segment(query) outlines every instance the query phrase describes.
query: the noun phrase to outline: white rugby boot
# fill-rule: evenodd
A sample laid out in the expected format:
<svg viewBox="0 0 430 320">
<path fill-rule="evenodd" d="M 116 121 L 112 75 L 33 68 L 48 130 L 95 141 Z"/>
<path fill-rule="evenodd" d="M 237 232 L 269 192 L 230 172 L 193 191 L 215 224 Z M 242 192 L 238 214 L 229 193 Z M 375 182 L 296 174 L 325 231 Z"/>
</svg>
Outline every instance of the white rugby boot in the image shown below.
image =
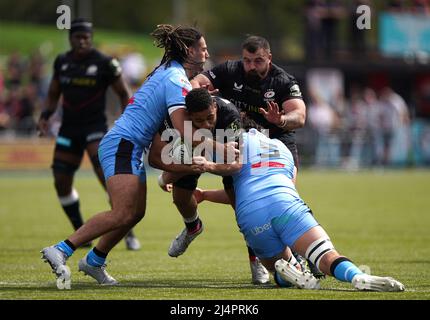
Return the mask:
<svg viewBox="0 0 430 320">
<path fill-rule="evenodd" d="M 352 282 L 353 286 L 358 290 L 365 291 L 394 292 L 400 292 L 405 290 L 404 285 L 398 281 L 390 277 L 382 277 L 370 275 L 364 273 L 362 274 L 358 274 L 353 277 Z"/>
<path fill-rule="evenodd" d="M 140 250 L 141 249 L 141 245 L 140 242 L 135 235 L 131 232 L 129 232 L 124 239 L 124 242 L 125 240 L 127 250 L 136 251 Z"/>
<path fill-rule="evenodd" d="M 67 255 L 61 250 L 54 246 L 49 246 L 51 247 L 46 247 L 41 250 L 42 256 L 41 258 L 51 266 L 52 272 L 56 274 L 57 279 L 56 284 L 58 289 L 62 290 L 65 289 L 71 289 L 71 273 L 70 268 L 66 265 Z"/>
<path fill-rule="evenodd" d="M 95 279 L 100 285 L 107 286 L 114 286 L 119 284 L 119 282 L 110 275 L 109 275 L 105 269 L 106 269 L 106 263 L 99 267 L 96 267 L 92 266 L 87 263 L 87 256 L 86 256 L 80 260 L 78 264 L 78 267 L 79 271 Z"/>
<path fill-rule="evenodd" d="M 264 267 L 260 260 L 256 257 L 254 261 L 250 261 L 250 266 L 252 278 L 252 283 L 255 285 L 260 285 L 267 284 L 270 282 L 270 278 L 268 270 Z"/>
<path fill-rule="evenodd" d="M 172 257 L 177 257 L 183 254 L 194 239 L 204 231 L 203 223 L 200 220 L 200 227 L 198 230 L 191 234 L 189 234 L 187 228 L 184 228 L 182 232 L 173 240 L 168 250 L 168 255 Z"/>
<path fill-rule="evenodd" d="M 281 278 L 288 282 L 292 283 L 296 287 L 302 289 L 320 289 L 320 282 L 311 272 L 307 271 L 301 271 L 297 269 L 294 265 L 288 262 L 283 259 L 280 259 L 275 262 L 275 268 Z"/>
</svg>

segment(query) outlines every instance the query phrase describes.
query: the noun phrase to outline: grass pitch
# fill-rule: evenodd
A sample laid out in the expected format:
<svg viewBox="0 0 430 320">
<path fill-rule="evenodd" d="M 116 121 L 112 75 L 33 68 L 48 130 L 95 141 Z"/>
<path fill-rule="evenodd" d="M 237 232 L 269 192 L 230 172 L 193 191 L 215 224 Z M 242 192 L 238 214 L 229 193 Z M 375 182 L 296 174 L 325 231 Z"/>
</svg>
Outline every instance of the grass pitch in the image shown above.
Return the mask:
<svg viewBox="0 0 430 320">
<path fill-rule="evenodd" d="M 54 276 L 40 258 L 40 249 L 64 239 L 71 233 L 72 229 L 56 198 L 50 173 L 0 173 L 0 299 L 181 299 L 233 300 L 247 299 L 264 300 L 291 299 L 430 299 L 430 195 L 430 171 L 374 171 L 354 173 L 332 172 L 301 171 L 299 175 L 298 188 L 302 197 L 313 210 L 318 220 L 329 234 L 337 249 L 358 264 L 369 266 L 371 274 L 391 276 L 406 284 L 406 293 L 375 293 L 354 291 L 350 285 L 326 278 L 322 284 L 323 290 L 315 291 L 276 288 L 274 284 L 263 287 L 251 286 L 246 247 L 236 225 L 232 210 L 226 205 L 203 203 L 198 210 L 205 224 L 205 231 L 180 258 L 170 258 L 167 253 L 170 242 L 183 228 L 183 223 L 172 203 L 171 196 L 158 188 L 155 174 L 148 177 L 148 205 L 146 217 L 135 229 L 143 248 L 137 252 L 126 251 L 123 241 L 108 256 L 108 271 L 122 283 L 119 287 L 108 288 L 99 286 L 92 279 L 77 272 L 77 262 L 87 251 L 79 249 L 68 263 L 72 270 L 72 290 L 60 291 L 56 289 Z M 106 196 L 91 172 L 80 172 L 74 181 L 81 198 L 81 208 L 86 218 L 108 208 Z M 200 186 L 213 188 L 221 186 L 221 178 L 206 175 L 201 178 Z"/>
</svg>

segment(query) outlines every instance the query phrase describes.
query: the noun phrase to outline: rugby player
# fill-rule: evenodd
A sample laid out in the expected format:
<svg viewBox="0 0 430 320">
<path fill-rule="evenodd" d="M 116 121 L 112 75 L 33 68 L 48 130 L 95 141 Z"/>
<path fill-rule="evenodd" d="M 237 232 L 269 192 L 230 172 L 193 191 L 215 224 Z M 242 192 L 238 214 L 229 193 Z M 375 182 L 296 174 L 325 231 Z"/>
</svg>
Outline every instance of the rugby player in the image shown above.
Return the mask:
<svg viewBox="0 0 430 320">
<path fill-rule="evenodd" d="M 323 228 L 317 222 L 307 206 L 300 197 L 293 181 L 295 173 L 293 156 L 284 143 L 277 139 L 270 139 L 256 129 L 262 129 L 252 121 L 245 119 L 242 124 L 244 129 L 250 130 L 242 135 L 241 144 L 241 156 L 238 162 L 231 164 L 216 164 L 207 160 L 203 157 L 193 158 L 194 163 L 203 165 L 206 172 L 224 175 L 232 175 L 236 199 L 235 206 L 235 212 L 237 223 L 247 242 L 254 250 L 264 266 L 273 273 L 276 283 L 282 287 L 294 286 L 298 288 L 309 289 L 320 289 L 320 281 L 310 272 L 302 269 L 292 262 L 293 256 L 290 248 L 309 260 L 326 275 L 333 276 L 339 281 L 350 282 L 357 290 L 392 292 L 404 291 L 404 285 L 393 278 L 375 276 L 364 273 L 350 260 L 337 252 L 331 240 Z"/>
<path fill-rule="evenodd" d="M 193 239 L 197 237 L 203 230 L 203 224 L 199 216 L 197 208 L 197 203 L 193 195 L 198 183 L 200 174 L 184 175 L 183 173 L 193 169 L 192 167 L 182 164 L 166 164 L 162 156 L 162 151 L 166 146 L 168 142 L 161 139 L 163 132 L 171 127 L 167 119 L 155 137 L 151 146 L 148 159 L 151 166 L 165 171 L 159 177 L 159 183 L 162 188 L 167 191 L 168 185 L 173 181 L 173 200 L 185 223 L 185 227 L 181 233 L 173 240 L 168 250 L 169 257 L 177 257 L 183 254 Z M 188 115 L 195 129 L 206 129 L 209 136 L 215 137 L 216 141 L 224 143 L 233 142 L 237 139 L 240 127 L 240 114 L 237 109 L 230 101 L 217 97 L 212 97 L 206 89 L 202 88 L 197 88 L 188 93 L 185 100 Z M 227 176 L 223 178 L 223 184 L 227 194 L 235 193 L 232 189 L 232 178 Z"/>
<path fill-rule="evenodd" d="M 205 87 L 211 92 L 219 91 L 222 97 L 231 101 L 240 111 L 245 113 L 258 124 L 269 130 L 271 138 L 277 138 L 285 144 L 293 155 L 296 172 L 299 166 L 299 159 L 294 130 L 305 126 L 306 109 L 298 83 L 294 77 L 272 62 L 272 55 L 269 42 L 265 38 L 258 36 L 250 36 L 242 43 L 242 60 L 228 61 L 198 75 L 191 82 L 194 87 Z M 256 257 L 252 249 L 248 247 L 250 265 L 253 284 L 263 284 L 269 282 L 269 275 Z M 218 192 L 210 191 L 210 198 L 207 197 L 208 193 L 203 193 L 206 199 L 222 203 L 229 202 L 223 191 Z M 274 108 L 274 103 L 281 107 L 279 111 Z M 197 190 L 196 195 L 201 191 Z"/>
<path fill-rule="evenodd" d="M 185 97 L 192 87 L 189 80 L 203 70 L 203 66 L 209 55 L 204 37 L 196 28 L 182 26 L 160 25 L 151 33 L 157 46 L 164 49 L 164 55 L 159 66 L 150 73 L 141 87 L 134 95 L 121 116 L 101 141 L 99 149 L 99 157 L 107 185 L 107 190 L 112 203 L 112 209 L 94 216 L 67 239 L 56 244 L 42 249 L 42 258 L 48 262 L 57 277 L 57 288 L 70 287 L 70 271 L 65 261 L 73 254 L 76 248 L 91 240 L 101 236 L 95 248 L 79 261 L 79 270 L 92 277 L 101 285 L 116 285 L 118 282 L 106 272 L 106 256 L 111 250 L 130 229 L 144 217 L 146 206 L 146 175 L 145 168 L 141 161 L 143 153 L 148 149 L 153 138 L 164 119 L 169 115 L 174 128 L 184 135 L 185 105 Z M 222 146 L 223 152 L 232 152 L 226 147 Z M 237 151 L 232 146 L 233 154 Z"/>
<path fill-rule="evenodd" d="M 122 108 L 126 107 L 130 95 L 121 74 L 121 68 L 117 60 L 101 53 L 92 46 L 93 32 L 92 23 L 81 19 L 76 19 L 71 24 L 69 35 L 71 50 L 57 56 L 54 63 L 54 73 L 50 85 L 45 109 L 41 114 L 38 124 L 40 135 L 47 135 L 49 131 L 49 120 L 56 110 L 60 97 L 62 97 L 62 121 L 56 141 L 52 166 L 55 189 L 61 205 L 75 230 L 79 229 L 83 224 L 78 191 L 73 186 L 74 176 L 80 165 L 86 150 L 94 170 L 101 184 L 106 189 L 104 177 L 98 158 L 97 151 L 101 140 L 107 131 L 107 121 L 105 113 L 106 99 L 106 91 L 110 85 L 114 92 L 118 95 Z M 138 250 L 141 245 L 131 230 L 125 237 L 126 247 L 130 250 Z M 92 246 L 89 242 L 86 246 Z"/>
</svg>

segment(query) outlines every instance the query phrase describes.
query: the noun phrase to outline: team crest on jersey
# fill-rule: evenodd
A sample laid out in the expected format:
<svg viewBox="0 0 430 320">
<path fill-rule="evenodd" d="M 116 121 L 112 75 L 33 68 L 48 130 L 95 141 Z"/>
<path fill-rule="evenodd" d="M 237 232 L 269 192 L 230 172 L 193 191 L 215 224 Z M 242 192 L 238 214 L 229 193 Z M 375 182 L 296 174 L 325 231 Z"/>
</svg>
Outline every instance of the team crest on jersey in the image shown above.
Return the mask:
<svg viewBox="0 0 430 320">
<path fill-rule="evenodd" d="M 264 98 L 269 99 L 273 98 L 275 95 L 275 91 L 274 93 L 273 89 L 267 89 L 269 90 L 265 92 L 264 97 Z"/>
<path fill-rule="evenodd" d="M 234 81 L 234 85 L 233 90 L 240 92 L 242 92 L 243 84 L 239 85 L 235 82 Z"/>
<path fill-rule="evenodd" d="M 86 75 L 96 75 L 97 73 L 98 68 L 97 65 L 91 65 L 87 68 Z"/>
</svg>

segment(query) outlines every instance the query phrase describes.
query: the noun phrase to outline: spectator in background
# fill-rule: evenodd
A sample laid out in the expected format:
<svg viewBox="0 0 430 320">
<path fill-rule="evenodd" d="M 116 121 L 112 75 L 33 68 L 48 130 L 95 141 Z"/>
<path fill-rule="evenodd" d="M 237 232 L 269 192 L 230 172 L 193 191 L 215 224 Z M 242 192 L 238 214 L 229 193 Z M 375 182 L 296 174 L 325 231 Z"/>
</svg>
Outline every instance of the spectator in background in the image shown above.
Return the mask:
<svg viewBox="0 0 430 320">
<path fill-rule="evenodd" d="M 370 88 L 365 88 L 363 92 L 363 100 L 367 118 L 366 120 L 367 124 L 367 131 L 366 140 L 364 148 L 364 155 L 363 157 L 364 165 L 382 165 L 383 161 L 384 150 L 383 137 L 383 132 L 381 126 L 381 117 L 382 107 L 380 102 L 374 90 Z"/>
<path fill-rule="evenodd" d="M 354 170 L 360 168 L 362 164 L 362 159 L 367 127 L 367 111 L 366 104 L 362 97 L 361 90 L 357 87 L 353 87 L 351 91 L 350 103 L 345 121 L 346 136 L 348 137 L 348 150 L 346 162 L 344 164 L 345 168 Z"/>
<path fill-rule="evenodd" d="M 147 71 L 147 67 L 146 62 L 143 55 L 137 52 L 133 52 L 128 54 L 122 58 L 122 63 L 123 73 L 124 79 L 131 88 L 132 92 L 136 91 L 143 81 Z"/>
<path fill-rule="evenodd" d="M 329 104 L 324 101 L 319 95 L 314 92 L 310 92 L 311 102 L 308 113 L 311 126 L 317 133 L 317 143 L 315 155 L 315 165 L 318 167 L 328 166 L 333 167 L 339 165 L 340 155 L 340 141 L 338 135 L 336 134 L 336 130 L 339 124 L 338 117 L 336 113 Z"/>
<path fill-rule="evenodd" d="M 37 88 L 35 84 L 30 83 L 24 88 L 23 95 L 20 102 L 20 108 L 19 112 L 15 116 L 16 123 L 15 126 L 16 132 L 21 135 L 25 135 L 28 136 L 34 133 L 36 128 L 36 124 L 34 120 L 34 114 L 35 110 L 40 110 L 39 100 L 37 96 Z"/>
<path fill-rule="evenodd" d="M 383 127 L 385 131 L 384 134 L 384 164 L 403 166 L 407 164 L 410 144 L 409 129 L 410 120 L 408 108 L 403 98 L 389 87 L 386 87 L 381 90 L 380 98 L 383 108 Z"/>
<path fill-rule="evenodd" d="M 19 53 L 15 52 L 14 51 L 9 57 L 7 64 L 6 83 L 5 81 L 6 87 L 6 88 L 10 88 L 14 86 L 19 86 L 22 84 L 23 80 L 24 68 L 24 64 L 21 57 Z"/>
<path fill-rule="evenodd" d="M 417 76 L 414 95 L 415 113 L 412 125 L 413 149 L 413 156 L 414 164 L 421 166 L 426 164 L 430 164 L 430 74 L 425 74 L 418 77 Z"/>
</svg>

